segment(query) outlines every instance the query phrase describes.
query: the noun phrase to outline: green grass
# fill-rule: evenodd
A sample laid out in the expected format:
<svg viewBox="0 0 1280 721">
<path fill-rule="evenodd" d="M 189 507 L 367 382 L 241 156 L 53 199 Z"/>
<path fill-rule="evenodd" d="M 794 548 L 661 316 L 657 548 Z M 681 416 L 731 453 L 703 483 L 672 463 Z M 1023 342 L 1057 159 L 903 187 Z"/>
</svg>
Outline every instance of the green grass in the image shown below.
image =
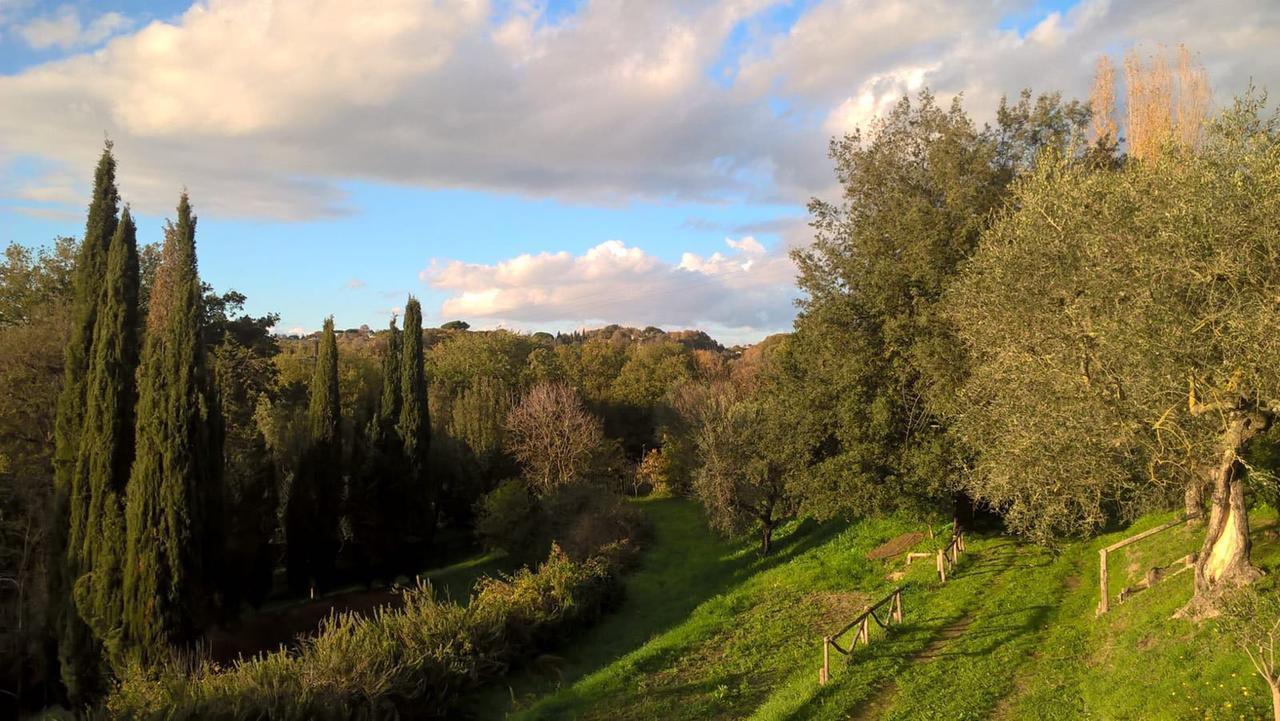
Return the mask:
<svg viewBox="0 0 1280 721">
<path fill-rule="evenodd" d="M 1147 567 L 1169 563 L 1198 547 L 1200 531 L 1175 527 L 1111 557 L 1112 612 L 1097 619 L 1097 549 L 1170 519 L 1172 515 L 1148 516 L 1129 528 L 1051 552 L 1001 537 L 976 537 L 948 584 L 938 584 L 929 559 L 904 569 L 902 556 L 886 561 L 868 561 L 867 551 L 915 527 L 901 518 L 870 519 L 851 524 L 791 524 L 782 531 L 775 554 L 762 560 L 751 542 L 726 542 L 708 531 L 695 503 L 665 498 L 638 502 L 654 522 L 656 536 L 639 569 L 628 579 L 626 602 L 598 625 L 567 642 L 552 663 L 519 672 L 474 700 L 469 709 L 476 718 L 629 720 L 634 719 L 1254 719 L 1269 714 L 1269 696 L 1243 655 L 1217 637 L 1212 623 L 1198 625 L 1170 618 L 1190 597 L 1192 576 L 1186 572 L 1118 604 L 1113 595 L 1140 580 Z M 904 585 L 905 622 L 888 633 L 874 628 L 870 647 L 859 647 L 848 660 L 832 652 L 832 682 L 819 686 L 820 640 L 897 585 Z M 1254 512 L 1255 562 L 1269 570 L 1280 565 L 1280 545 L 1262 533 L 1276 521 L 1274 511 Z"/>
</svg>

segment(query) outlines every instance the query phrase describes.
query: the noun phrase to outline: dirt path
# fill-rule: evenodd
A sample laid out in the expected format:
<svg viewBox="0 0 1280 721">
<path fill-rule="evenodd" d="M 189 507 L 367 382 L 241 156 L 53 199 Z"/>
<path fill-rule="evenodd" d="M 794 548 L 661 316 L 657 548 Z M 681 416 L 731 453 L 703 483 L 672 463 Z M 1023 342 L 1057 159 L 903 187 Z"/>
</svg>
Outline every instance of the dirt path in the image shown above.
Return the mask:
<svg viewBox="0 0 1280 721">
<path fill-rule="evenodd" d="M 901 535 L 881 545 L 867 553 L 867 558 L 871 560 L 880 560 L 887 559 L 905 552 L 925 537 L 922 532 L 913 532 Z"/>
</svg>

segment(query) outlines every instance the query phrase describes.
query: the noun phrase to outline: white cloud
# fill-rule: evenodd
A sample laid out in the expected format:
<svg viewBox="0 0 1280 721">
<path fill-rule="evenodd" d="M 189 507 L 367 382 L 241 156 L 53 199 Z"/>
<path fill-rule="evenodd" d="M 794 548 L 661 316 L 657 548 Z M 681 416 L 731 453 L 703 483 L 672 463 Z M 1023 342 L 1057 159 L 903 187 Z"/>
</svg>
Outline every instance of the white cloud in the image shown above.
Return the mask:
<svg viewBox="0 0 1280 721">
<path fill-rule="evenodd" d="M 116 143 L 123 193 L 145 212 L 165 212 L 184 184 L 207 214 L 298 219 L 346 211 L 338 182 L 353 178 L 434 187 L 469 187 L 598 202 L 621 202 L 635 197 L 713 199 L 760 189 L 749 177 L 767 169 L 761 147 L 781 138 L 766 106 L 710 81 L 704 71 L 736 24 L 773 0 L 623 2 L 602 0 L 587 3 L 567 21 L 555 23 L 520 3 L 509 11 L 482 0 L 357 2 L 353 0 L 212 0 L 194 6 L 173 23 L 156 21 L 90 55 L 79 55 L 0 79 L 0 145 L 15 153 L 44 155 L 82 174 L 93 165 L 104 129 Z"/>
<path fill-rule="evenodd" d="M 55 46 L 64 50 L 93 46 L 131 27 L 132 23 L 128 18 L 118 12 L 108 12 L 100 15 L 87 25 L 83 25 L 77 9 L 70 5 L 62 5 L 53 15 L 35 18 L 17 28 L 18 33 L 31 48 L 46 49 Z"/>
<path fill-rule="evenodd" d="M 349 211 L 341 184 L 349 180 L 498 191 L 596 203 L 649 199 L 799 201 L 833 192 L 827 140 L 884 113 L 900 95 L 928 85 L 944 100 L 961 91 L 978 122 L 989 120 L 1000 95 L 1028 87 L 1085 97 L 1095 57 L 1139 42 L 1184 42 L 1202 55 L 1221 99 L 1241 90 L 1251 76 L 1263 81 L 1280 76 L 1280 4 L 1269 0 L 1223 0 L 1213 3 L 1089 0 L 1043 18 L 1024 33 L 999 28 L 1003 19 L 1032 6 L 1025 0 L 826 0 L 807 5 L 792 27 L 776 36 L 764 33 L 760 10 L 786 0 L 587 0 L 567 17 L 552 19 L 535 0 L 382 0 L 205 0 L 171 22 L 159 22 L 107 39 L 122 20 L 95 19 L 86 26 L 73 9 L 58 11 L 31 30 L 35 42 L 73 48 L 106 41 L 105 46 L 0 79 L 0 158 L 36 155 L 86 183 L 106 130 L 117 144 L 123 193 L 144 213 L 166 213 L 185 184 L 205 214 L 293 219 L 321 217 Z M 0 15 L 25 0 L 0 0 Z"/>
<path fill-rule="evenodd" d="M 367 284 L 364 280 L 357 278 L 351 278 L 344 284 L 344 288 L 351 290 L 358 290 L 364 288 Z"/>
<path fill-rule="evenodd" d="M 486 320 L 511 327 L 534 328 L 557 323 L 587 324 L 613 322 L 638 326 L 697 327 L 758 336 L 788 327 L 794 315 L 794 268 L 784 252 L 770 253 L 753 237 L 726 240 L 727 252 L 704 256 L 686 252 L 676 265 L 617 240 L 606 241 L 577 256 L 566 252 L 522 255 L 493 264 L 434 261 L 420 276 L 433 288 L 447 292 L 439 316 Z"/>
</svg>

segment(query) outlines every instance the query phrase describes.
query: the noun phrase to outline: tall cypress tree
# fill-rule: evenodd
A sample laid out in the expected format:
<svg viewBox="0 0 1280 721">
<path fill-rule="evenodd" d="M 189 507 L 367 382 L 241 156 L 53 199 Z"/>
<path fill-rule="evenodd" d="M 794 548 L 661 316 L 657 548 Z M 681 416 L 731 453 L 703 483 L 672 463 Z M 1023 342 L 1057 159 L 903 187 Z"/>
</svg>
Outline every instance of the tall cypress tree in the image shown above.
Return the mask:
<svg viewBox="0 0 1280 721">
<path fill-rule="evenodd" d="M 340 401 L 338 380 L 336 339 L 333 318 L 329 317 L 324 322 L 311 383 L 308 412 L 309 446 L 291 487 L 287 512 L 288 571 L 291 585 L 296 592 L 302 590 L 308 582 L 324 588 L 330 583 L 339 543 L 339 518 L 342 477 L 342 454 L 340 428 Z"/>
<path fill-rule="evenodd" d="M 424 366 L 421 307 L 418 300 L 411 296 L 406 303 L 402 344 L 401 377 L 402 400 L 397 430 L 403 448 L 404 472 L 402 476 L 403 490 L 402 496 L 406 501 L 401 512 L 402 523 L 399 529 L 401 539 L 415 536 L 428 543 L 433 539 L 435 527 L 435 494 L 429 485 L 428 470 L 428 456 L 430 440 L 430 424 Z M 419 559 L 405 558 L 404 563 L 410 563 Z"/>
<path fill-rule="evenodd" d="M 85 417 L 85 383 L 110 244 L 116 232 L 119 196 L 115 180 L 116 164 L 108 141 L 96 166 L 93 194 L 75 266 L 73 324 L 64 357 L 64 376 L 55 419 L 53 516 L 51 528 L 48 583 L 52 625 L 57 642 L 62 679 L 72 704 L 80 705 L 102 689 L 97 649 L 72 600 L 72 585 L 79 574 L 78 561 L 84 538 L 83 529 L 88 507 L 87 489 L 77 481 L 75 471 Z"/>
<path fill-rule="evenodd" d="M 124 527 L 124 495 L 134 456 L 134 435 L 135 373 L 138 361 L 137 338 L 137 318 L 139 275 L 136 229 L 126 206 L 111 241 L 104 285 L 96 318 L 92 354 L 87 368 L 85 417 L 73 483 L 88 490 L 81 548 L 68 548 L 69 556 L 74 559 L 80 574 L 74 583 L 74 600 L 80 616 L 89 624 L 97 641 L 104 644 L 110 658 L 118 655 L 121 632 L 122 596 L 122 567 L 125 544 Z"/>
<path fill-rule="evenodd" d="M 382 365 L 383 383 L 375 420 L 379 442 L 385 443 L 395 435 L 395 427 L 399 419 L 402 401 L 400 365 L 402 350 L 401 334 L 396 325 L 396 319 L 393 314 L 388 330 L 388 342 L 383 354 Z"/>
<path fill-rule="evenodd" d="M 205 542 L 204 505 L 220 461 L 220 451 L 212 446 L 208 427 L 210 408 L 201 336 L 202 298 L 195 253 L 196 220 L 184 192 L 177 208 L 177 221 L 168 225 L 149 304 L 146 334 L 138 375 L 137 454 L 126 496 L 127 547 L 124 580 L 124 628 L 126 640 L 146 661 L 162 657 L 167 646 L 183 644 L 195 637 L 208 595 L 204 583 Z"/>
<path fill-rule="evenodd" d="M 394 541 L 394 529 L 388 529 L 388 521 L 395 518 L 400 504 L 394 493 L 393 481 L 399 474 L 400 443 L 396 430 L 402 400 L 400 371 L 401 349 L 401 335 L 393 315 L 386 336 L 387 342 L 382 352 L 382 388 L 376 409 L 365 430 L 365 457 L 350 491 L 348 510 L 356 548 L 361 557 L 359 565 L 367 581 L 390 572 L 389 557 Z"/>
</svg>

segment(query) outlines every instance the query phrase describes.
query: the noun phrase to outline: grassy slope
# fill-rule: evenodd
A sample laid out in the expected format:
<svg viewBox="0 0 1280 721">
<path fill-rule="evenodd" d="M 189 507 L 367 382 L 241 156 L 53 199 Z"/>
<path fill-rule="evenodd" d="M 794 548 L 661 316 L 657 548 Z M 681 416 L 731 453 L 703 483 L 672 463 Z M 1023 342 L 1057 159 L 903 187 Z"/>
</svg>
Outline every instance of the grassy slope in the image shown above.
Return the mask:
<svg viewBox="0 0 1280 721">
<path fill-rule="evenodd" d="M 1113 608 L 1111 615 L 1096 621 L 1097 548 L 1169 519 L 1152 516 L 1123 531 L 1069 546 L 1057 555 L 1002 538 L 976 538 L 950 584 L 937 585 L 929 561 L 912 565 L 901 579 L 888 576 L 903 569 L 901 557 L 885 562 L 866 560 L 866 552 L 912 527 L 899 519 L 872 519 L 849 525 L 794 524 L 785 529 L 776 556 L 760 560 L 750 546 L 722 541 L 708 532 L 695 505 L 678 499 L 641 502 L 655 522 L 657 536 L 640 569 L 629 579 L 627 601 L 615 614 L 566 646 L 560 678 L 527 672 L 476 701 L 471 710 L 482 719 L 509 715 L 518 719 L 887 719 L 1042 719 L 1257 718 L 1268 710 L 1264 684 L 1251 674 L 1245 657 L 1215 641 L 1212 628 L 1169 619 L 1190 594 L 1190 574 L 1182 574 Z M 876 628 L 871 646 L 857 649 L 849 661 L 833 653 L 832 684 L 819 687 L 820 639 L 899 583 L 905 585 L 905 623 L 888 636 Z M 1196 533 L 1176 528 L 1112 558 L 1112 594 L 1137 581 L 1147 566 L 1168 562 L 1198 547 Z M 1280 564 L 1280 544 L 1262 538 L 1261 529 L 1274 523 L 1274 513 L 1255 514 L 1255 560 L 1267 569 Z"/>
</svg>

